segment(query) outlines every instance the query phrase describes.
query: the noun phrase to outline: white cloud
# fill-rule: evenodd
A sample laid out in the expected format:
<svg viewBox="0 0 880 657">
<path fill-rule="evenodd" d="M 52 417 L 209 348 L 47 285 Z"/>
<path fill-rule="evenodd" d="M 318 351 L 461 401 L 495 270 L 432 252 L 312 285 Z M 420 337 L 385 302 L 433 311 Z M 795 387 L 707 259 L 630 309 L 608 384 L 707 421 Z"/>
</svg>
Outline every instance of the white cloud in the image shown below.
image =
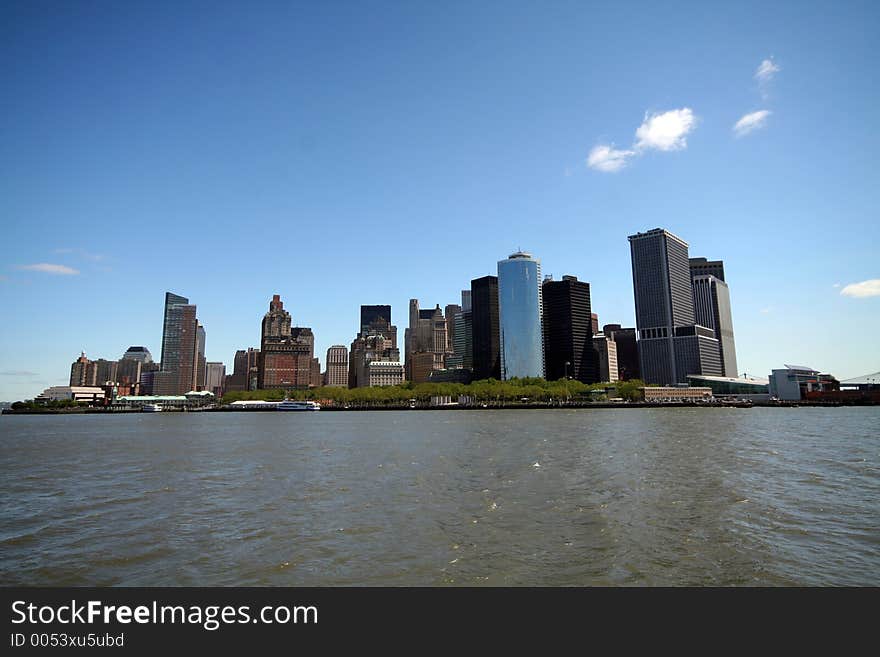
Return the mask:
<svg viewBox="0 0 880 657">
<path fill-rule="evenodd" d="M 733 129 L 737 137 L 742 137 L 756 130 L 765 126 L 768 118 L 772 112 L 768 110 L 760 110 L 745 115 L 739 119 L 733 127 Z"/>
<path fill-rule="evenodd" d="M 870 279 L 864 281 L 847 285 L 840 291 L 840 295 L 856 298 L 865 298 L 869 297 L 880 296 L 880 279 Z"/>
<path fill-rule="evenodd" d="M 76 275 L 80 273 L 78 270 L 64 265 L 44 263 L 39 263 L 37 264 L 23 265 L 16 267 L 21 270 L 35 271 L 57 275 Z"/>
<path fill-rule="evenodd" d="M 754 74 L 754 78 L 763 83 L 769 82 L 781 69 L 778 65 L 774 63 L 772 57 L 769 59 L 764 59 L 759 66 Z"/>
<path fill-rule="evenodd" d="M 628 158 L 632 157 L 636 153 L 631 150 L 619 150 L 607 145 L 598 145 L 590 151 L 587 161 L 587 165 L 591 168 L 605 172 L 617 172 L 626 166 Z"/>
<path fill-rule="evenodd" d="M 636 131 L 636 139 L 635 148 L 639 150 L 652 149 L 663 151 L 681 150 L 687 147 L 686 136 L 695 128 L 696 118 L 691 108 L 682 108 L 659 114 L 646 115 L 644 122 Z"/>
</svg>

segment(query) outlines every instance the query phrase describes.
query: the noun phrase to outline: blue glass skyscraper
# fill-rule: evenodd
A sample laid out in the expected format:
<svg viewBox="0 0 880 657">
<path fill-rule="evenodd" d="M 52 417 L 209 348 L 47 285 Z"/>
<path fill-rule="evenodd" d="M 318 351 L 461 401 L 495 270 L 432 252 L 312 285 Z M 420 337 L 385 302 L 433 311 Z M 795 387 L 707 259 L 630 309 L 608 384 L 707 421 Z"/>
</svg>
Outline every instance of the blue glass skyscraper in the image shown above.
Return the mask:
<svg viewBox="0 0 880 657">
<path fill-rule="evenodd" d="M 544 377 L 544 356 L 543 352 L 541 262 L 524 252 L 516 252 L 507 259 L 498 262 L 498 288 L 501 364 L 501 379 L 506 380 L 516 377 Z"/>
</svg>

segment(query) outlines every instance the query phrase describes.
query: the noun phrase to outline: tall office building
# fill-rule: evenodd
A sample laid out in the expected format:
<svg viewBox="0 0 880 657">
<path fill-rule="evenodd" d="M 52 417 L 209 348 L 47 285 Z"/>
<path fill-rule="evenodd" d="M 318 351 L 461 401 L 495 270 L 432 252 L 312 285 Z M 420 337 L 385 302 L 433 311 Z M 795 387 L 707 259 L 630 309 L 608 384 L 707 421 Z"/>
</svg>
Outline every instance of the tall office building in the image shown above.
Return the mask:
<svg viewBox="0 0 880 657">
<path fill-rule="evenodd" d="M 599 332 L 599 322 L 597 313 L 591 313 L 591 330 L 593 335 L 598 334 Z"/>
<path fill-rule="evenodd" d="M 121 359 L 134 360 L 143 363 L 152 363 L 153 361 L 150 351 L 146 347 L 140 346 L 130 346 L 126 352 L 123 355 Z"/>
<path fill-rule="evenodd" d="M 205 389 L 206 381 L 206 360 L 205 351 L 206 335 L 204 327 L 201 323 L 198 323 L 196 333 L 196 351 L 194 363 L 195 379 L 193 390 L 201 391 Z"/>
<path fill-rule="evenodd" d="M 341 387 L 348 387 L 348 349 L 343 345 L 334 345 L 327 349 L 326 358 L 326 369 L 324 379 L 324 386 Z"/>
<path fill-rule="evenodd" d="M 721 375 L 720 348 L 711 329 L 705 330 L 695 326 L 694 304 L 690 273 L 687 242 L 669 232 L 660 228 L 629 236 L 631 251 L 639 355 L 642 378 L 648 383 L 655 384 L 688 383 L 688 374 Z"/>
<path fill-rule="evenodd" d="M 725 282 L 724 268 L 724 264 L 722 260 L 714 261 L 710 261 L 703 257 L 698 257 L 694 258 L 689 258 L 689 266 L 692 276 L 705 275 L 711 275 L 720 280 Z"/>
<path fill-rule="evenodd" d="M 360 333 L 365 334 L 369 332 L 371 326 L 375 325 L 378 321 L 383 320 L 387 325 L 391 325 L 391 305 L 360 305 Z"/>
<path fill-rule="evenodd" d="M 542 285 L 546 379 L 551 381 L 567 377 L 586 383 L 599 382 L 597 355 L 593 348 L 590 284 L 579 280 L 575 277 L 566 275 L 559 281 L 547 280 Z"/>
<path fill-rule="evenodd" d="M 618 380 L 638 379 L 641 377 L 635 328 L 624 328 L 617 324 L 606 324 L 603 328 L 603 334 L 615 342 L 618 367 Z"/>
<path fill-rule="evenodd" d="M 348 384 L 350 388 L 365 387 L 372 385 L 390 385 L 389 381 L 402 382 L 404 377 L 404 365 L 400 360 L 400 352 L 397 346 L 397 327 L 390 324 L 391 312 L 391 305 L 361 306 L 361 330 L 351 345 L 348 367 Z"/>
<path fill-rule="evenodd" d="M 115 383 L 117 380 L 118 361 L 110 361 L 102 358 L 91 362 L 90 366 L 95 369 L 94 377 L 95 385 L 100 386 L 110 383 Z"/>
<path fill-rule="evenodd" d="M 225 392 L 239 391 L 256 390 L 259 382 L 259 361 L 260 349 L 249 348 L 246 350 L 237 350 L 233 360 L 233 373 L 226 376 L 226 380 L 224 388 Z"/>
<path fill-rule="evenodd" d="M 69 384 L 72 387 L 95 386 L 95 381 L 94 375 L 95 371 L 93 367 L 90 367 L 91 363 L 83 351 L 80 357 L 72 363 Z"/>
<path fill-rule="evenodd" d="M 420 309 L 418 299 L 411 299 L 409 306 L 410 327 L 405 330 L 405 371 L 407 380 L 418 383 L 426 382 L 432 371 L 446 368 L 446 359 L 450 352 L 448 336 L 448 323 L 438 304 L 432 309 Z M 417 360 L 419 364 L 417 368 L 414 364 Z M 431 355 L 429 360 L 425 354 Z"/>
<path fill-rule="evenodd" d="M 262 389 L 277 388 L 307 388 L 316 385 L 314 373 L 314 335 L 309 327 L 293 327 L 290 313 L 285 310 L 279 295 L 275 294 L 270 302 L 269 309 L 262 321 L 262 330 L 258 387 Z"/>
<path fill-rule="evenodd" d="M 198 344 L 198 321 L 196 315 L 196 306 L 189 303 L 187 298 L 168 292 L 165 296 L 165 302 L 160 370 L 153 376 L 153 393 L 160 395 L 179 395 L 196 389 L 197 383 Z"/>
<path fill-rule="evenodd" d="M 525 252 L 518 252 L 498 262 L 498 292 L 501 368 L 502 381 L 518 377 L 544 377 L 544 349 L 542 329 L 542 286 L 540 261 Z"/>
<path fill-rule="evenodd" d="M 604 333 L 600 333 L 593 336 L 592 341 L 592 347 L 598 358 L 598 365 L 597 369 L 599 382 L 615 382 L 619 380 L 619 369 L 617 355 L 617 346 L 615 340 L 608 338 Z"/>
<path fill-rule="evenodd" d="M 475 380 L 492 378 L 501 379 L 499 314 L 498 295 L 498 278 L 493 275 L 472 280 L 471 287 L 472 347 L 473 371 Z"/>
<path fill-rule="evenodd" d="M 205 390 L 212 393 L 219 398 L 224 394 L 224 390 L 226 375 L 226 371 L 225 364 L 221 362 L 206 362 L 205 367 Z"/>
<path fill-rule="evenodd" d="M 444 309 L 444 315 L 446 319 L 447 327 L 447 340 L 446 351 L 449 356 L 454 352 L 455 328 L 455 315 L 463 310 L 459 304 L 447 304 Z"/>
<path fill-rule="evenodd" d="M 722 376 L 731 377 L 737 377 L 737 364 L 729 290 L 727 283 L 723 280 L 709 274 L 697 274 L 691 269 L 696 321 L 697 324 L 710 328 L 714 331 L 714 336 L 720 341 L 720 355 L 722 367 Z M 723 263 L 716 261 L 720 266 L 723 275 Z"/>
</svg>

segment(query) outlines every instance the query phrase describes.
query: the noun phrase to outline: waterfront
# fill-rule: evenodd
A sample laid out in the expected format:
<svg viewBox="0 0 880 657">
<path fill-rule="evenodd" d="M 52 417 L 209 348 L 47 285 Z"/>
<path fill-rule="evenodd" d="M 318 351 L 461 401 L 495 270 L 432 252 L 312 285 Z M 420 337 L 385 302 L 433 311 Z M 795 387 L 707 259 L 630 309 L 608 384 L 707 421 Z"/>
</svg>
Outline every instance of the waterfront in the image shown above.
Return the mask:
<svg viewBox="0 0 880 657">
<path fill-rule="evenodd" d="M 0 577 L 8 585 L 880 585 L 880 408 L 645 409 L 635 414 L 610 409 L 471 412 L 218 413 L 45 416 L 0 417 L 0 461 L 2 476 Z"/>
</svg>

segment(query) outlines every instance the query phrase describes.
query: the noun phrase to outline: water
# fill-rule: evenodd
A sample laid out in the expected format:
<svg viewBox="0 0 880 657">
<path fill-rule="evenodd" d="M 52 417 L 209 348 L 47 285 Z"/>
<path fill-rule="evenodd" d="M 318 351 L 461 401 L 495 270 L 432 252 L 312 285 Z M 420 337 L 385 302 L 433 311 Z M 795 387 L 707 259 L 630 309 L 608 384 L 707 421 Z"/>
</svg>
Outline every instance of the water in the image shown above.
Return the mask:
<svg viewBox="0 0 880 657">
<path fill-rule="evenodd" d="M 880 585 L 880 408 L 698 409 L 381 412 L 143 414 L 108 416 L 5 416 L 0 419 L 0 580 L 8 585 Z"/>
</svg>

